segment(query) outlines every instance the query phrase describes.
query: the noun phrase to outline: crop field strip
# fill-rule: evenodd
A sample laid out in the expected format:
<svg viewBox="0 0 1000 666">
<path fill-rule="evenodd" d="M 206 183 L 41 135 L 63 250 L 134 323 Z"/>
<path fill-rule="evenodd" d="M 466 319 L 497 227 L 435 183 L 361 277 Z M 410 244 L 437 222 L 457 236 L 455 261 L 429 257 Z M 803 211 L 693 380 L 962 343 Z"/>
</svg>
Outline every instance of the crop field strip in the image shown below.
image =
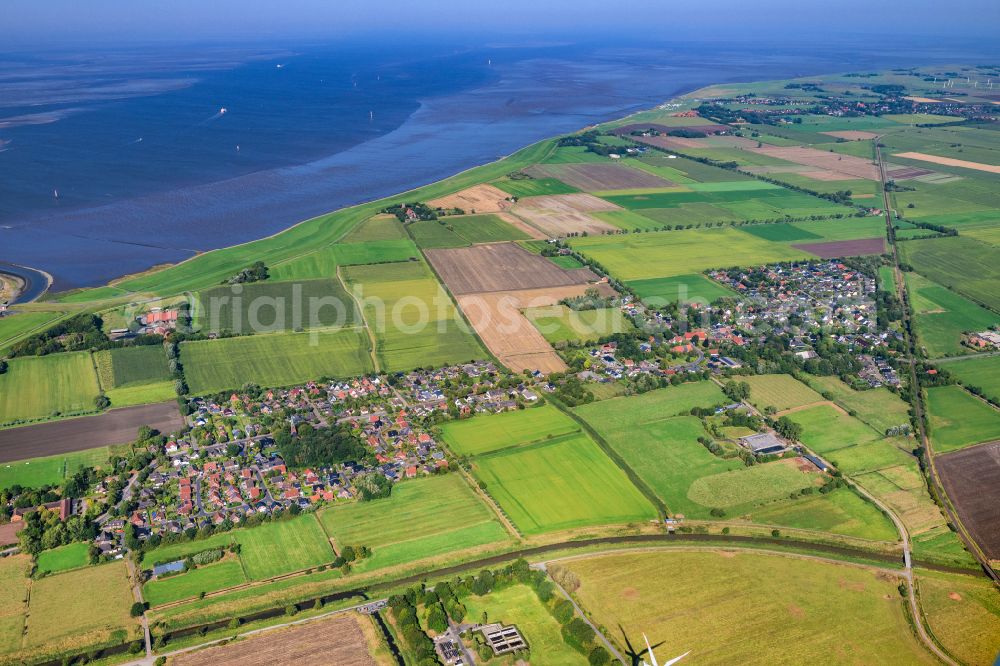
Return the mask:
<svg viewBox="0 0 1000 666">
<path fill-rule="evenodd" d="M 59 414 L 64 415 L 94 411 L 94 398 L 98 395 L 99 389 L 93 361 L 89 352 L 72 352 L 36 357 L 21 357 L 10 360 L 7 372 L 0 375 L 0 425 L 46 418 Z"/>
</svg>

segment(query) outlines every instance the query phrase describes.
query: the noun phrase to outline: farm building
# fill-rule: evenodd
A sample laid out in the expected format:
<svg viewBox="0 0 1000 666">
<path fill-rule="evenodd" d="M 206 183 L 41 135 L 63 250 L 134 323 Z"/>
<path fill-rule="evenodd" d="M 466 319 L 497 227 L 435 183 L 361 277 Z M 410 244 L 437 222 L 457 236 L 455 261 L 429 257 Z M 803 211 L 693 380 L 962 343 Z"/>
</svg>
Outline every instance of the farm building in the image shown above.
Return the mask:
<svg viewBox="0 0 1000 666">
<path fill-rule="evenodd" d="M 784 444 L 772 433 L 761 433 L 740 438 L 741 445 L 748 449 L 756 455 L 765 455 L 776 454 L 784 452 L 786 448 Z"/>
</svg>

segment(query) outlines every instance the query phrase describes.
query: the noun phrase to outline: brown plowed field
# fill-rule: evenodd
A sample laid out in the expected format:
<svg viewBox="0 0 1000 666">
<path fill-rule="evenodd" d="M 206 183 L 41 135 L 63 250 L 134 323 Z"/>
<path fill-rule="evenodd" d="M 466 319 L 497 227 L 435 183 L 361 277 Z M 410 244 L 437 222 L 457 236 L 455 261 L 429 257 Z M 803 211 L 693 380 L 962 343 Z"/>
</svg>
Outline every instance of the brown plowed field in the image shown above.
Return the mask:
<svg viewBox="0 0 1000 666">
<path fill-rule="evenodd" d="M 790 147 L 765 146 L 758 148 L 754 147 L 745 149 L 753 152 L 794 163 L 815 167 L 819 170 L 827 170 L 847 174 L 855 178 L 862 178 L 875 181 L 881 179 L 878 168 L 871 160 L 848 155 L 844 155 L 811 148 L 795 146 Z"/>
<path fill-rule="evenodd" d="M 842 131 L 836 131 L 820 132 L 823 134 L 852 141 L 859 140 L 870 140 L 878 137 L 879 135 L 872 132 L 857 130 L 844 130 Z"/>
<path fill-rule="evenodd" d="M 178 655 L 170 659 L 169 663 L 178 666 L 260 666 L 275 664 L 294 664 L 298 666 L 375 666 L 376 662 L 369 653 L 365 636 L 358 622 L 369 620 L 342 614 L 322 620 L 261 633 L 237 642 Z"/>
<path fill-rule="evenodd" d="M 458 303 L 466 317 L 489 349 L 504 365 L 515 372 L 539 370 L 545 374 L 564 371 L 568 368 L 549 343 L 522 313 L 525 308 L 552 306 L 562 299 L 582 295 L 590 285 L 583 284 L 572 286 L 488 293 L 470 294 L 458 297 Z"/>
<path fill-rule="evenodd" d="M 857 256 L 881 254 L 885 252 L 885 243 L 883 238 L 870 238 L 866 239 L 860 239 L 799 244 L 792 244 L 795 248 L 803 250 L 824 259 L 831 259 L 841 257 Z"/>
<path fill-rule="evenodd" d="M 935 173 L 933 171 L 916 167 L 910 167 L 894 165 L 887 165 L 886 173 L 888 178 L 895 180 L 903 180 L 915 178 Z"/>
<path fill-rule="evenodd" d="M 524 170 L 535 178 L 555 178 L 582 191 L 601 191 L 625 189 L 670 187 L 676 184 L 643 171 L 625 166 L 613 164 L 602 164 L 585 163 L 581 164 L 554 164 L 534 165 Z"/>
<path fill-rule="evenodd" d="M 512 214 L 504 212 L 497 215 L 499 217 L 512 226 L 526 234 L 531 238 L 537 240 L 546 240 L 548 236 L 536 228 L 528 224 L 523 220 Z"/>
<path fill-rule="evenodd" d="M 563 269 L 544 257 L 531 253 L 515 243 L 502 243 L 482 244 L 465 248 L 443 249 L 430 249 L 425 251 L 427 258 L 451 292 L 455 295 L 577 285 L 596 280 L 597 276 L 588 269 Z"/>
<path fill-rule="evenodd" d="M 135 439 L 140 425 L 147 425 L 164 433 L 169 433 L 185 427 L 175 401 L 155 404 L 117 409 L 101 414 L 9 429 L 0 430 L 0 463 L 60 454 L 116 444 L 126 443 Z"/>
<path fill-rule="evenodd" d="M 619 206 L 586 193 L 551 195 L 523 198 L 515 205 L 512 212 L 551 237 L 560 237 L 572 233 L 602 234 L 608 231 L 618 232 L 617 228 L 588 214 L 589 212 L 619 210 Z"/>
<path fill-rule="evenodd" d="M 947 494 L 955 506 L 963 524 L 990 560 L 1000 560 L 1000 441 L 996 441 L 937 456 L 935 460 L 938 471 Z"/>
<path fill-rule="evenodd" d="M 513 204 L 506 199 L 511 195 L 491 185 L 485 184 L 479 184 L 453 194 L 426 202 L 432 207 L 451 208 L 459 208 L 468 213 L 474 213 L 499 212 L 508 208 Z"/>
</svg>

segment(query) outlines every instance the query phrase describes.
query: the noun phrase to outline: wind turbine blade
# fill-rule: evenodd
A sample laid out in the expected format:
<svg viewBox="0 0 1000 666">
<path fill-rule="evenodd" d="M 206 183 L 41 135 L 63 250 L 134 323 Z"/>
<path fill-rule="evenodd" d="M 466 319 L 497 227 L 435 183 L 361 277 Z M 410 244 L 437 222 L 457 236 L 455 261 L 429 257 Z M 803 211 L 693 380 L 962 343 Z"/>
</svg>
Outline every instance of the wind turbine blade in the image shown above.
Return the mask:
<svg viewBox="0 0 1000 666">
<path fill-rule="evenodd" d="M 665 662 L 663 666 L 671 666 L 690 654 L 690 651 L 685 653 L 666 662 Z"/>
<path fill-rule="evenodd" d="M 655 656 L 648 640 L 648 638 L 643 632 L 643 636 L 651 662 L 651 666 L 658 666 Z"/>
</svg>

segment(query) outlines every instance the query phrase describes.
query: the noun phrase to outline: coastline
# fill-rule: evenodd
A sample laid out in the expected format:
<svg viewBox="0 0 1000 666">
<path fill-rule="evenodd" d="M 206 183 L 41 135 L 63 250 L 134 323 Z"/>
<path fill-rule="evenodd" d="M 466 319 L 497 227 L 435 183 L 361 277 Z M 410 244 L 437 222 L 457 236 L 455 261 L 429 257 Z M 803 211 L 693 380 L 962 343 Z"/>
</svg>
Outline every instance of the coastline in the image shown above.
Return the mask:
<svg viewBox="0 0 1000 666">
<path fill-rule="evenodd" d="M 10 278 L 21 285 L 13 291 L 13 296 L 5 303 L 8 307 L 32 302 L 37 300 L 47 293 L 53 282 L 53 278 L 50 274 L 43 270 L 16 264 L 4 262 L 0 262 L 0 275 Z"/>
</svg>

